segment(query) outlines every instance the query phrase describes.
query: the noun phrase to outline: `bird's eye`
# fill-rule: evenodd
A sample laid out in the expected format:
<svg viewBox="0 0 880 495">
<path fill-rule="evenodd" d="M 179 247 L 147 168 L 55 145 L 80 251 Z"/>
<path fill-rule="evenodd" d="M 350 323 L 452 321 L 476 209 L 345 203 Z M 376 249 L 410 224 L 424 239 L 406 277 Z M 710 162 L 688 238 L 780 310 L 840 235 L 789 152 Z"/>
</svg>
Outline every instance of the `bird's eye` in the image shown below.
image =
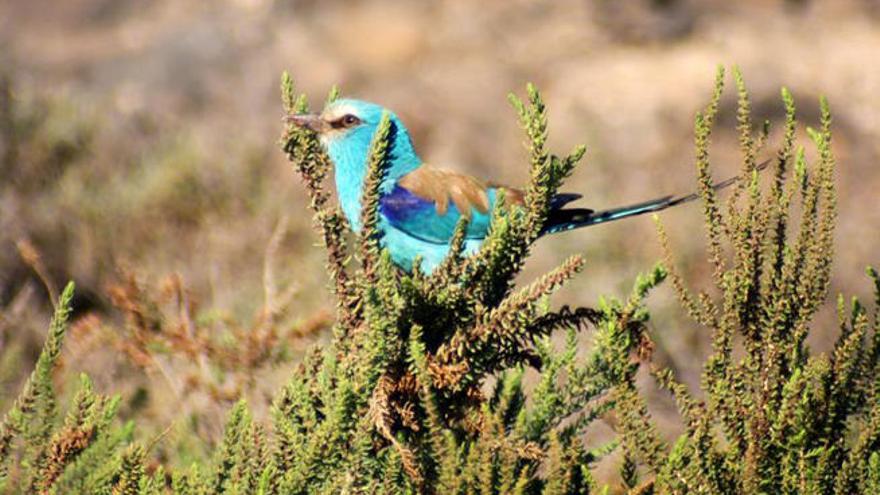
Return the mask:
<svg viewBox="0 0 880 495">
<path fill-rule="evenodd" d="M 352 114 L 346 114 L 343 116 L 335 119 L 330 122 L 331 127 L 334 129 L 344 129 L 353 127 L 361 123 L 361 120 L 356 116 Z"/>
</svg>

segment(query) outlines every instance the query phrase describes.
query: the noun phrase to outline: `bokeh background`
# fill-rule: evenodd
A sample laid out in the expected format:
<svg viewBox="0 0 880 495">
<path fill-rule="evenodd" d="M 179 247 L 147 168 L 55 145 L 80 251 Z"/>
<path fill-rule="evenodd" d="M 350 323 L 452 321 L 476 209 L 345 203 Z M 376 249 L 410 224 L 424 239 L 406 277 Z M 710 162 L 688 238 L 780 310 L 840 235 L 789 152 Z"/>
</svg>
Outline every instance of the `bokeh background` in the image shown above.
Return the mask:
<svg viewBox="0 0 880 495">
<path fill-rule="evenodd" d="M 74 330 L 64 354 L 66 369 L 89 371 L 101 391 L 123 394 L 123 417 L 139 417 L 141 435 L 156 437 L 159 454 L 176 459 L 199 455 L 202 440 L 212 441 L 231 399 L 244 392 L 262 412 L 306 347 L 325 338 L 333 307 L 303 188 L 277 145 L 282 116 L 278 87 L 281 70 L 289 69 L 298 87 L 319 104 L 334 83 L 347 95 L 372 100 L 394 109 L 407 123 L 424 160 L 516 186 L 528 178 L 523 138 L 505 96 L 532 81 L 543 91 L 551 116 L 551 145 L 562 153 L 579 142 L 588 145 L 588 155 L 565 189 L 584 193 L 586 206 L 603 208 L 693 190 L 692 127 L 694 115 L 709 99 L 716 65 L 740 66 L 750 87 L 756 119 L 780 123 L 782 85 L 793 90 L 802 123 L 817 125 L 819 95 L 828 96 L 834 113 L 840 219 L 832 294 L 868 295 L 864 266 L 879 262 L 880 220 L 880 2 L 873 0 L 796 1 L 770 0 L 561 0 L 544 2 L 520 0 L 409 2 L 321 0 L 252 0 L 202 1 L 70 0 L 54 3 L 8 0 L 0 4 L 0 372 L 3 409 L 30 369 L 43 339 L 52 304 L 46 288 L 74 279 L 78 287 Z M 652 220 L 641 217 L 540 240 L 522 277 L 536 276 L 576 252 L 587 256 L 587 269 L 557 297 L 555 303 L 594 305 L 600 294 L 625 295 L 637 273 L 647 270 L 662 256 Z M 650 298 L 658 357 L 695 388 L 709 341 L 708 332 L 683 318 L 668 285 Z M 700 207 L 693 204 L 662 213 L 683 272 L 693 287 L 708 288 Z M 733 91 L 728 91 L 714 138 L 714 169 L 719 178 L 738 171 Z M 809 343 L 825 350 L 835 329 L 832 297 Z M 671 435 L 680 427 L 665 398 L 657 393 L 651 404 Z"/>
</svg>

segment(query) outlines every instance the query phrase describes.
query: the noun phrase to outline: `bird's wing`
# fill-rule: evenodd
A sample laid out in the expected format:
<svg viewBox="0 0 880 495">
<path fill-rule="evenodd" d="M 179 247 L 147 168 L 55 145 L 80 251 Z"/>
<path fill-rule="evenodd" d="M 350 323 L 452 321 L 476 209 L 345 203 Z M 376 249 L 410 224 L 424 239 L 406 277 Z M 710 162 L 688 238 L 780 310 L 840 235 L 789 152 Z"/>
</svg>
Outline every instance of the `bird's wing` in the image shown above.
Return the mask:
<svg viewBox="0 0 880 495">
<path fill-rule="evenodd" d="M 447 243 L 453 235 L 457 223 L 463 216 L 468 218 L 467 239 L 481 239 L 487 234 L 493 206 L 499 194 L 504 194 L 507 204 L 522 204 L 523 193 L 515 189 L 488 184 L 471 176 L 426 165 L 422 166 L 399 179 L 394 188 L 380 199 L 380 211 L 392 226 L 422 240 L 438 243 Z"/>
</svg>

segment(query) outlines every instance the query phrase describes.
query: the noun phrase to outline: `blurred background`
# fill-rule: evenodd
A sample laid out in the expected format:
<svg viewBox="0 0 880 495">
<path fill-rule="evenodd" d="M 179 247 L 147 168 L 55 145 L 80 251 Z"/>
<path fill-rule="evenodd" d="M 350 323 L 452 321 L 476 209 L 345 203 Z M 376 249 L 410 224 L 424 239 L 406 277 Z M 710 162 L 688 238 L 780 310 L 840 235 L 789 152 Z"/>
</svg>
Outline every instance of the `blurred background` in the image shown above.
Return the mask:
<svg viewBox="0 0 880 495">
<path fill-rule="evenodd" d="M 0 376 L 3 410 L 30 370 L 43 340 L 52 305 L 49 295 L 69 279 L 77 283 L 75 322 L 63 356 L 67 370 L 90 372 L 99 391 L 123 394 L 123 418 L 139 418 L 139 435 L 158 438 L 158 455 L 185 462 L 216 436 L 229 402 L 243 392 L 261 413 L 305 349 L 327 337 L 333 306 L 303 187 L 277 145 L 282 114 L 278 88 L 281 71 L 289 69 L 299 89 L 320 103 L 334 83 L 347 95 L 375 101 L 395 110 L 406 122 L 425 161 L 515 185 L 525 183 L 528 174 L 524 140 L 505 95 L 533 82 L 542 90 L 550 111 L 551 146 L 561 154 L 580 142 L 589 146 L 586 158 L 565 189 L 584 193 L 584 206 L 604 208 L 694 189 L 692 130 L 694 114 L 708 101 L 717 64 L 741 67 L 751 92 L 756 121 L 768 119 L 778 125 L 765 156 L 771 156 L 783 111 L 778 91 L 785 85 L 793 91 L 803 124 L 817 126 L 819 95 L 829 97 L 834 115 L 840 219 L 832 294 L 868 295 L 864 266 L 877 263 L 880 234 L 880 2 L 873 0 L 742 0 L 573 0 L 542 2 L 521 0 L 409 2 L 322 0 L 233 0 L 209 2 L 74 0 L 53 3 L 8 0 L 0 4 Z M 558 304 L 594 305 L 599 295 L 626 295 L 635 277 L 662 257 L 654 225 L 646 216 L 540 240 L 522 278 L 530 279 L 574 253 L 584 253 L 589 265 L 554 301 Z M 674 367 L 684 381 L 696 388 L 710 335 L 683 317 L 668 283 L 649 299 L 659 360 Z M 709 287 L 700 206 L 691 204 L 662 214 L 683 273 L 694 288 Z M 733 91 L 728 91 L 713 141 L 714 171 L 719 178 L 735 174 L 739 167 Z M 816 350 L 826 349 L 836 330 L 832 298 L 809 341 Z M 671 436 L 680 428 L 666 398 L 657 393 L 652 405 Z"/>
</svg>

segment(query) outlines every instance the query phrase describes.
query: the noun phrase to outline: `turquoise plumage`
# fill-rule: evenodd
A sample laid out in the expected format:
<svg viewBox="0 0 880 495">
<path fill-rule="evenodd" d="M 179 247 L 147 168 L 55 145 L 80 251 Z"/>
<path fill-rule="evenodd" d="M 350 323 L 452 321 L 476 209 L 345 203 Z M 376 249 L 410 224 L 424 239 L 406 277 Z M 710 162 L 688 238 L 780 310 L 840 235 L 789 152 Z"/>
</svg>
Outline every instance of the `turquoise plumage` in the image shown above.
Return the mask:
<svg viewBox="0 0 880 495">
<path fill-rule="evenodd" d="M 422 270 L 432 272 L 448 254 L 455 227 L 463 215 L 469 217 L 464 249 L 466 255 L 476 251 L 488 233 L 492 208 L 502 194 L 508 204 L 522 204 L 523 193 L 515 189 L 484 182 L 467 175 L 433 167 L 422 162 L 415 149 L 407 129 L 395 114 L 374 103 L 351 99 L 341 99 L 328 104 L 321 114 L 301 114 L 288 116 L 289 122 L 316 132 L 335 167 L 335 178 L 338 200 L 353 230 L 360 231 L 361 200 L 372 139 L 386 111 L 391 124 L 386 174 L 380 187 L 378 228 L 382 234 L 381 244 L 390 252 L 392 260 L 404 270 L 411 271 L 416 255 L 422 258 Z M 634 205 L 597 212 L 583 208 L 566 208 L 567 204 L 581 197 L 576 194 L 558 194 L 551 205 L 551 211 L 542 233 L 551 234 L 659 210 L 697 198 L 696 194 L 680 197 L 668 196 Z M 735 178 L 716 185 L 723 188 L 733 182 Z"/>
</svg>

